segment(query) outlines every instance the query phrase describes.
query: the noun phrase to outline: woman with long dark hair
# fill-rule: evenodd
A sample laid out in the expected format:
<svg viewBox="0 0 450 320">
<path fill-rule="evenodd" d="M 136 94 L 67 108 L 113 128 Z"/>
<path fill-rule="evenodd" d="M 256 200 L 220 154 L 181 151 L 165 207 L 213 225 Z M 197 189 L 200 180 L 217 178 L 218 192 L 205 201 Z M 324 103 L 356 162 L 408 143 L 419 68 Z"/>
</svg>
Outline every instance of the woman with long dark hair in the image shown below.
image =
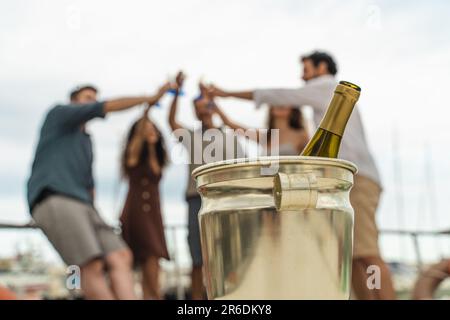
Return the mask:
<svg viewBox="0 0 450 320">
<path fill-rule="evenodd" d="M 285 106 L 281 107 L 270 107 L 267 124 L 268 132 L 268 149 L 270 149 L 272 140 L 271 137 L 272 129 L 279 129 L 279 140 L 278 149 L 279 155 L 299 155 L 309 141 L 309 133 L 306 127 L 302 111 L 296 106 Z"/>
<path fill-rule="evenodd" d="M 128 193 L 123 211 L 120 220 L 122 224 L 122 234 L 133 253 L 136 266 L 142 270 L 142 290 L 144 299 L 161 299 L 159 284 L 159 258 L 169 259 L 169 255 L 167 250 L 160 206 L 159 184 L 167 158 L 162 135 L 154 123 L 149 120 L 147 108 L 143 117 L 134 123 L 129 131 L 122 157 L 122 170 L 124 177 L 128 179 L 129 185 Z"/>
</svg>

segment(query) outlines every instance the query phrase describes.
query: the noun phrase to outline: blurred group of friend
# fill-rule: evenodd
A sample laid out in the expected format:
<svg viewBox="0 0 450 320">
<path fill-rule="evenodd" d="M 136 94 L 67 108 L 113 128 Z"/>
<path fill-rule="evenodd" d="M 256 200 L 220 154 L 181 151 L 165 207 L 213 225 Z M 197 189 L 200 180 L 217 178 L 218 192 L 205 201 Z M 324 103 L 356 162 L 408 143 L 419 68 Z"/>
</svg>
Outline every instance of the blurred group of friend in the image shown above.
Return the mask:
<svg viewBox="0 0 450 320">
<path fill-rule="evenodd" d="M 163 299 L 159 283 L 159 259 L 170 259 L 166 244 L 160 201 L 159 185 L 169 158 L 159 126 L 149 115 L 153 106 L 168 92 L 172 93 L 168 122 L 174 134 L 186 148 L 190 158 L 185 196 L 188 207 L 188 243 L 192 260 L 191 287 L 191 299 L 206 299 L 202 270 L 203 266 L 198 215 L 202 203 L 190 173 L 206 161 L 194 161 L 196 153 L 203 152 L 210 142 L 204 140 L 201 147 L 186 143 L 183 132 L 191 136 L 209 129 L 217 129 L 224 133 L 224 140 L 229 139 L 226 127 L 242 132 L 249 128 L 232 120 L 232 107 L 225 113 L 219 106 L 220 99 L 231 97 L 255 101 L 256 106 L 269 105 L 267 126 L 255 130 L 278 130 L 277 139 L 254 140 L 266 149 L 277 149 L 279 155 L 299 155 L 311 136 L 301 109 L 306 106 L 312 107 L 314 124 L 318 125 L 327 108 L 336 84 L 337 65 L 331 55 L 317 51 L 301 57 L 303 86 L 295 89 L 271 89 L 243 91 L 228 91 L 213 85 L 199 84 L 199 96 L 192 101 L 196 117 L 202 123 L 200 128 L 185 127 L 177 119 L 178 101 L 185 79 L 183 72 L 179 72 L 173 80 L 163 84 L 154 95 L 122 98 L 102 101 L 97 101 L 97 88 L 90 85 L 78 87 L 71 92 L 69 104 L 55 106 L 48 111 L 43 122 L 27 188 L 28 203 L 32 217 L 67 265 L 78 265 L 81 269 L 81 285 L 84 297 L 88 299 Z M 377 167 L 368 148 L 358 106 L 349 120 L 341 148 L 340 158 L 354 162 L 359 168 L 350 197 L 355 213 L 352 284 L 355 297 L 359 299 L 394 299 L 395 295 L 389 270 L 380 255 L 375 215 L 382 189 Z M 142 105 L 146 106 L 143 115 L 130 126 L 121 160 L 122 175 L 128 182 L 129 188 L 120 218 L 121 234 L 105 223 L 94 206 L 95 186 L 92 172 L 93 154 L 90 136 L 85 129 L 85 124 L 95 118 L 103 118 L 108 114 Z M 381 288 L 373 291 L 367 287 L 367 267 L 375 264 L 381 269 Z M 138 297 L 134 289 L 133 267 L 141 271 L 142 296 Z M 224 157 L 233 158 L 242 153 L 238 142 L 232 152 L 223 152 Z M 213 115 L 218 115 L 222 121 L 222 126 L 214 126 Z"/>
</svg>

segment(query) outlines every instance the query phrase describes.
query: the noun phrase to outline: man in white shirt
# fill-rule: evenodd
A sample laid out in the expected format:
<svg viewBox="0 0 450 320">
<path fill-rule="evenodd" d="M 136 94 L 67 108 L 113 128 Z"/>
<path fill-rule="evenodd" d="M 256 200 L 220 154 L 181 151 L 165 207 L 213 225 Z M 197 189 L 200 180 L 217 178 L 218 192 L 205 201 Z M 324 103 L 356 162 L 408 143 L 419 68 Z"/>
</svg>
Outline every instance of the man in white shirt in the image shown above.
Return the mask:
<svg viewBox="0 0 450 320">
<path fill-rule="evenodd" d="M 352 282 L 354 291 L 358 299 L 395 299 L 395 294 L 389 270 L 380 255 L 378 244 L 378 231 L 375 219 L 375 215 L 382 189 L 379 174 L 367 144 L 358 106 L 356 106 L 347 124 L 340 150 L 339 157 L 350 161 L 356 164 L 359 170 L 355 178 L 354 185 L 351 191 L 350 199 L 355 212 L 355 217 Z M 335 76 L 337 69 L 336 64 L 331 56 L 323 52 L 315 52 L 300 59 L 303 65 L 303 73 L 302 78 L 305 82 L 305 86 L 295 89 L 274 89 L 233 92 L 225 91 L 214 86 L 210 90 L 213 95 L 221 97 L 232 97 L 255 101 L 256 107 L 263 104 L 276 105 L 290 105 L 311 106 L 314 111 L 314 122 L 318 126 L 326 111 L 337 83 Z M 372 289 L 368 287 L 367 279 L 371 274 L 366 273 L 370 265 L 376 265 L 380 268 L 381 285 L 379 289 Z"/>
</svg>

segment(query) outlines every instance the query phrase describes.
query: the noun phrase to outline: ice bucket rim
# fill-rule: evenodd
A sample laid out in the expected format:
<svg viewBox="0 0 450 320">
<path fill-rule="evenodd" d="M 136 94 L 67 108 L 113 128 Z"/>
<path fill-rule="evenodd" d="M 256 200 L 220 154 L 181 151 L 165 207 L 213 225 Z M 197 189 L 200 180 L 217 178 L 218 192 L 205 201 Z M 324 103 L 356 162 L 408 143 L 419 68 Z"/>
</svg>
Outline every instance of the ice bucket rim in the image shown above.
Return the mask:
<svg viewBox="0 0 450 320">
<path fill-rule="evenodd" d="M 201 175 L 209 172 L 232 168 L 254 166 L 268 166 L 275 161 L 282 164 L 290 164 L 290 163 L 310 165 L 328 166 L 344 168 L 352 172 L 352 174 L 356 174 L 358 170 L 357 166 L 353 163 L 346 160 L 334 158 L 315 157 L 295 156 L 263 156 L 265 157 L 245 158 L 241 158 L 219 161 L 205 164 L 193 170 L 191 174 L 194 179 Z"/>
</svg>

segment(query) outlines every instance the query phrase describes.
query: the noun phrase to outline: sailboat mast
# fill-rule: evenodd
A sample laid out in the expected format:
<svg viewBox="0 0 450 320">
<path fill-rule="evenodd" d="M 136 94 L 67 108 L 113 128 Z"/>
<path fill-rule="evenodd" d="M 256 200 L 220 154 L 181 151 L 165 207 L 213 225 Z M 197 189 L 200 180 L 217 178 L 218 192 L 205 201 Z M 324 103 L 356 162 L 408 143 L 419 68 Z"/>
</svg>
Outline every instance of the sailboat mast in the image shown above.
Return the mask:
<svg viewBox="0 0 450 320">
<path fill-rule="evenodd" d="M 395 197 L 394 197 L 396 212 L 398 228 L 400 230 L 404 230 L 404 223 L 405 225 L 404 216 L 404 210 L 403 187 L 403 183 L 402 170 L 400 161 L 399 156 L 399 137 L 397 127 L 395 123 L 392 132 L 392 143 L 393 165 L 394 173 L 393 173 L 395 189 Z M 399 247 L 400 255 L 405 253 L 404 243 L 402 238 L 403 237 L 399 236 Z"/>
<path fill-rule="evenodd" d="M 432 151 L 430 145 L 427 140 L 424 147 L 425 165 L 426 193 L 428 197 L 428 202 L 429 216 L 431 220 L 431 225 L 432 230 L 437 231 L 440 227 L 440 221 L 437 209 L 437 201 L 435 185 L 433 172 L 432 167 Z M 441 244 L 440 240 L 439 235 L 434 235 L 434 241 L 439 258 L 444 258 Z"/>
</svg>

